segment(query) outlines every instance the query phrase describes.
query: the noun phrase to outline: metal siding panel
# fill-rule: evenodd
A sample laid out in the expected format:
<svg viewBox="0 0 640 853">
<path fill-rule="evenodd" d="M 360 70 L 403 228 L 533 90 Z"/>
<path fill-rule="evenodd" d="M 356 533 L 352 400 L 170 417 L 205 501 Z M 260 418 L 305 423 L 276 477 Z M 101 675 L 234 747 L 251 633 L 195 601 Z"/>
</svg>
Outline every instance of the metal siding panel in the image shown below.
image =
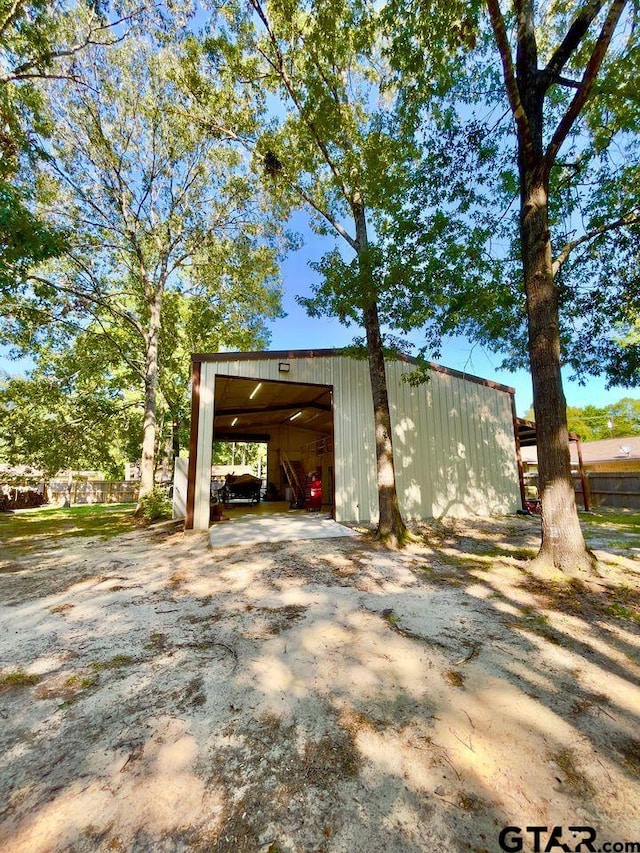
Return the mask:
<svg viewBox="0 0 640 853">
<path fill-rule="evenodd" d="M 467 383 L 467 396 L 466 403 L 467 407 L 466 418 L 468 430 L 468 444 L 474 463 L 470 479 L 470 485 L 472 492 L 470 498 L 475 512 L 480 513 L 482 508 L 477 503 L 478 496 L 483 494 L 484 489 L 483 485 L 489 476 L 489 469 L 487 456 L 488 440 L 484 433 L 482 422 L 477 409 L 478 401 L 483 395 L 476 392 L 475 388 L 470 387 L 472 383 Z"/>
<path fill-rule="evenodd" d="M 423 389 L 412 386 L 402 378 L 412 371 L 411 367 L 400 361 L 389 361 L 387 365 L 387 381 L 392 423 L 394 450 L 394 457 L 399 504 L 403 515 L 407 520 L 426 516 L 425 492 L 429 489 L 429 478 L 425 466 L 425 454 L 422 449 L 425 436 L 424 418 L 426 411 L 426 396 Z"/>
<path fill-rule="evenodd" d="M 453 449 L 451 445 L 451 436 L 449 428 L 450 388 L 451 376 L 437 374 L 437 376 L 432 378 L 435 387 L 434 391 L 437 410 L 432 457 L 433 468 L 438 472 L 437 485 L 432 506 L 432 514 L 437 517 L 447 514 L 449 490 L 452 485 L 450 468 Z"/>
<path fill-rule="evenodd" d="M 335 462 L 336 492 L 336 518 L 346 521 L 376 521 L 378 516 L 375 469 L 375 441 L 369 373 L 367 361 L 342 356 L 334 360 L 334 399 L 335 421 L 334 426 L 336 446 Z"/>
<path fill-rule="evenodd" d="M 409 365 L 391 362 L 388 367 L 389 396 L 394 430 L 394 449 L 400 505 L 406 518 L 431 516 L 483 514 L 511 511 L 517 506 L 517 482 L 514 444 L 508 437 L 512 430 L 511 401 L 508 393 L 452 376 L 433 372 L 428 382 L 416 387 L 401 381 L 402 374 L 413 370 Z"/>
<path fill-rule="evenodd" d="M 200 394 L 199 427 L 198 434 L 194 513 L 194 530 L 207 530 L 209 526 L 211 465 L 213 433 L 215 374 L 212 364 L 204 363 L 202 367 Z"/>
<path fill-rule="evenodd" d="M 403 381 L 402 376 L 416 369 L 406 362 L 390 361 L 387 365 L 387 373 L 400 507 L 406 518 L 452 515 L 484 514 L 511 511 L 517 506 L 517 475 L 512 426 L 511 398 L 508 393 L 444 373 L 432 371 L 428 382 L 414 387 Z M 260 379 L 332 385 L 334 389 L 334 469 L 336 497 L 335 515 L 338 521 L 378 521 L 374 428 L 368 362 L 343 356 L 313 358 L 287 359 L 291 366 L 290 373 L 279 373 L 278 364 L 283 358 L 203 363 L 203 381 L 212 391 L 215 373 Z"/>
</svg>

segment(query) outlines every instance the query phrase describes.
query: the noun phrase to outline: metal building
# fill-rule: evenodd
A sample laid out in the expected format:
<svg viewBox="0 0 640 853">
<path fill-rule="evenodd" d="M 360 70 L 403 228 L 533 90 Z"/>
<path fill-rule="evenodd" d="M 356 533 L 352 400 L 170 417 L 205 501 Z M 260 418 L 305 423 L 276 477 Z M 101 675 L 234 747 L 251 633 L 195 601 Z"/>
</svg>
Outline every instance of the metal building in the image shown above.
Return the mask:
<svg viewBox="0 0 640 853">
<path fill-rule="evenodd" d="M 333 349 L 308 351 L 220 353 L 193 355 L 191 435 L 186 508 L 186 529 L 208 529 L 209 522 L 212 445 L 214 441 L 261 441 L 268 444 L 267 481 L 275 491 L 286 489 L 289 471 L 316 472 L 322 476 L 323 496 L 337 522 L 376 522 L 378 514 L 373 411 L 368 362 Z M 410 358 L 395 358 L 386 364 L 399 504 L 405 519 L 451 516 L 496 515 L 515 511 L 520 505 L 514 429 L 514 389 L 432 364 L 427 382 L 414 386 L 405 380 L 417 367 Z"/>
</svg>

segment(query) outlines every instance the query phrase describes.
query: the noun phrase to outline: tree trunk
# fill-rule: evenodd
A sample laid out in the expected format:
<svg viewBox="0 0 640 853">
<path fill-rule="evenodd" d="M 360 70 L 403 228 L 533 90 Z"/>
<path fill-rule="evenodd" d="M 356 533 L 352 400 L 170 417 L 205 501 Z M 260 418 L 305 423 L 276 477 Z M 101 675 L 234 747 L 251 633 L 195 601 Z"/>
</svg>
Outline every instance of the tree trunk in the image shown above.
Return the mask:
<svg viewBox="0 0 640 853">
<path fill-rule="evenodd" d="M 388 399 L 383 350 L 377 307 L 375 302 L 364 311 L 364 317 L 368 354 L 368 360 L 372 391 L 374 416 L 379 514 L 377 533 L 378 537 L 387 540 L 392 540 L 395 544 L 402 543 L 406 535 L 406 528 L 399 510 L 395 477 L 391 423 Z"/>
<path fill-rule="evenodd" d="M 172 456 L 174 460 L 180 456 L 180 421 L 175 417 L 172 421 L 172 434 L 171 438 Z"/>
<path fill-rule="evenodd" d="M 142 453 L 140 477 L 140 498 L 152 491 L 154 486 L 156 425 L 156 413 L 158 374 L 158 347 L 162 292 L 158 291 L 150 306 L 150 317 L 146 343 L 145 386 L 144 419 Z"/>
<path fill-rule="evenodd" d="M 539 565 L 568 572 L 580 570 L 596 571 L 596 560 L 586 547 L 578 517 L 571 473 L 566 408 L 560 369 L 561 351 L 558 290 L 554 281 L 548 213 L 549 176 L 560 148 L 577 115 L 568 109 L 549 142 L 545 142 L 545 99 L 559 72 L 580 43 L 583 34 L 602 4 L 585 4 L 553 58 L 555 70 L 539 69 L 534 1 L 526 0 L 514 4 L 517 46 L 514 65 L 506 25 L 497 0 L 485 0 L 502 62 L 505 86 L 517 132 L 520 197 L 520 237 L 527 316 L 530 366 L 532 379 L 537 438 L 539 491 L 542 508 L 542 543 L 537 559 Z M 579 102 L 576 94 L 572 106 Z"/>
<path fill-rule="evenodd" d="M 529 348 L 537 438 L 539 496 L 542 508 L 542 542 L 537 561 L 542 567 L 554 568 L 569 573 L 582 570 L 595 572 L 596 560 L 586 546 L 578 518 L 571 470 L 566 408 L 560 369 L 560 342 L 558 292 L 553 278 L 548 212 L 548 193 L 546 181 L 534 175 L 526 174 L 521 199 L 521 245 L 528 320 Z"/>
<path fill-rule="evenodd" d="M 378 537 L 394 544 L 401 544 L 406 537 L 407 530 L 399 510 L 397 494 L 393 453 L 391 421 L 389 408 L 382 338 L 380 328 L 377 304 L 369 267 L 366 257 L 368 241 L 364 208 L 362 204 L 357 202 L 352 205 L 355 224 L 361 275 L 369 296 L 363 311 L 373 403 L 374 417 L 379 517 L 377 532 Z"/>
</svg>

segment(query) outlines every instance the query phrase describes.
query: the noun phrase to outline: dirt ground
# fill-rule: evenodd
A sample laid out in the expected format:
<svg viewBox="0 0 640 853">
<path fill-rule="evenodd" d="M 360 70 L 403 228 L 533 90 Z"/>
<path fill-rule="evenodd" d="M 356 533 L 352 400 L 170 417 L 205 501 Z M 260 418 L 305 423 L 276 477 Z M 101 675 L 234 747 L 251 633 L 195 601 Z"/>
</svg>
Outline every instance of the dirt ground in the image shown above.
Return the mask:
<svg viewBox="0 0 640 853">
<path fill-rule="evenodd" d="M 15 853 L 71 851 L 191 851 L 289 853 L 416 853 L 422 851 L 574 850 L 592 827 L 598 841 L 581 850 L 640 840 L 640 536 L 599 530 L 588 534 L 604 566 L 603 577 L 583 582 L 539 579 L 523 563 L 537 543 L 537 519 L 514 518 L 418 529 L 424 540 L 399 553 L 383 549 L 366 536 L 210 550 L 203 535 L 185 535 L 170 527 L 130 533 L 108 541 L 67 539 L 0 568 L 0 850 Z"/>
</svg>

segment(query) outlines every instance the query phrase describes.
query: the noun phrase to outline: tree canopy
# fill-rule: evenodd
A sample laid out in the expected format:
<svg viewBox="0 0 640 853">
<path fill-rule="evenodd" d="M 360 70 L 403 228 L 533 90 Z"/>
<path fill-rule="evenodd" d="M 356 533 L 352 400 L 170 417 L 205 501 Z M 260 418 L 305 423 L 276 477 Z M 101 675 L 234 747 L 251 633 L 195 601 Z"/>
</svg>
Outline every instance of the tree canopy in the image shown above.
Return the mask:
<svg viewBox="0 0 640 853">
<path fill-rule="evenodd" d="M 438 317 L 426 344 L 431 347 L 443 331 L 460 331 L 505 354 L 508 366 L 528 365 L 532 376 L 539 448 L 543 530 L 539 564 L 571 571 L 594 568 L 594 558 L 587 553 L 577 517 L 571 480 L 565 402 L 560 369 L 569 364 L 580 378 L 607 370 L 611 381 L 619 381 L 622 360 L 630 366 L 627 377 L 633 374 L 634 342 L 628 338 L 624 351 L 617 341 L 637 316 L 638 182 L 637 95 L 626 82 L 633 78 L 638 56 L 637 3 L 623 0 L 552 4 L 487 0 L 456 9 L 460 25 L 450 30 L 459 40 L 439 74 L 428 26 L 414 30 L 417 10 L 429 11 L 431 4 L 397 3 L 401 18 L 391 57 L 407 92 L 406 110 L 420 110 L 429 140 L 441 130 L 445 145 L 435 146 L 450 177 L 442 186 L 443 222 L 455 221 L 480 223 L 472 241 L 462 240 L 475 254 L 476 274 L 436 277 L 423 289 L 423 299 Z M 429 205 L 416 204 L 416 222 L 430 214 Z M 425 71 L 416 63 L 416 45 L 427 57 Z"/>
<path fill-rule="evenodd" d="M 47 0 L 0 0 L 0 292 L 5 291 L 31 266 L 63 253 L 66 247 L 66 231 L 53 229 L 34 209 L 42 190 L 37 173 L 37 164 L 43 153 L 41 140 L 53 130 L 45 104 L 47 99 L 42 84 L 62 79 L 81 81 L 74 61 L 89 45 L 114 44 L 121 38 L 132 15 L 108 18 L 97 3 L 80 0 L 71 4 Z"/>
<path fill-rule="evenodd" d="M 408 108 L 418 109 L 422 98 L 430 97 L 432 108 L 425 118 L 425 133 L 442 182 L 441 225 L 461 227 L 465 246 L 472 249 L 475 275 L 464 251 L 462 275 L 436 277 L 427 293 L 431 305 L 439 306 L 438 317 L 427 343 L 436 348 L 440 332 L 461 332 L 504 354 L 504 368 L 529 368 L 528 336 L 518 201 L 520 190 L 519 162 L 514 146 L 518 129 L 502 67 L 507 62 L 510 89 L 523 99 L 537 93 L 544 98 L 539 127 L 545 155 L 540 167 L 548 172 L 548 202 L 552 271 L 558 294 L 562 362 L 576 379 L 605 373 L 610 384 L 635 384 L 639 376 L 637 325 L 640 219 L 640 97 L 632 82 L 638 73 L 638 3 L 533 4 L 468 3 L 466 13 L 458 12 L 460 54 L 445 66 L 445 80 L 435 102 L 431 93 L 434 85 L 433 60 L 427 60 L 426 71 L 416 68 L 415 40 L 407 46 L 407 31 L 399 27 L 392 60 L 401 71 Z M 417 194 L 412 216 L 416 229 L 432 220 L 432 203 Z M 392 5 L 406 25 L 421 33 L 414 14 L 420 3 L 400 3 Z M 490 22 L 492 16 L 500 29 L 499 51 Z M 422 34 L 425 50 L 433 43 L 433 33 Z M 420 244 L 426 247 L 431 236 L 427 230 Z"/>
<path fill-rule="evenodd" d="M 605 406 L 590 404 L 583 407 L 571 406 L 567 407 L 568 428 L 570 432 L 577 434 L 581 440 L 586 442 L 612 438 L 640 435 L 640 400 L 629 397 L 623 397 L 615 403 Z M 535 416 L 532 408 L 525 414 L 525 419 L 534 420 Z"/>
<path fill-rule="evenodd" d="M 40 203 L 48 222 L 69 235 L 65 256 L 31 270 L 5 294 L 1 331 L 4 339 L 23 351 L 35 352 L 48 370 L 53 361 L 58 375 L 68 369 L 119 382 L 122 388 L 137 388 L 144 415 L 143 482 L 151 489 L 159 442 L 158 423 L 184 430 L 190 352 L 204 349 L 260 347 L 267 341 L 266 319 L 280 312 L 277 259 L 285 243 L 280 225 L 262 203 L 246 157 L 188 120 L 178 82 L 178 62 L 184 42 L 176 37 L 169 44 L 131 33 L 120 45 L 86 51 L 76 65 L 81 71 L 83 84 L 65 79 L 47 87 L 49 116 L 56 132 L 43 144 L 47 155 L 40 171 L 48 193 Z"/>
<path fill-rule="evenodd" d="M 386 398 L 383 349 L 392 332 L 424 331 L 424 353 L 438 354 L 442 334 L 461 331 L 503 353 L 508 366 L 530 366 L 542 454 L 543 556 L 561 568 L 588 562 L 573 505 L 567 438 L 567 416 L 560 367 L 568 364 L 579 379 L 604 371 L 612 384 L 635 382 L 639 378 L 638 255 L 640 220 L 637 74 L 640 0 L 601 0 L 567 3 L 395 0 L 373 5 L 360 0 L 313 4 L 304 0 L 257 0 L 213 4 L 204 36 L 198 38 L 186 2 L 146 10 L 158 24 L 133 26 L 135 8 L 124 3 L 121 20 L 103 3 L 0 2 L 4 77 L 0 77 L 2 232 L 0 282 L 3 339 L 40 354 L 43 375 L 84 363 L 111 383 L 137 390 L 144 412 L 143 482 L 149 486 L 164 422 L 179 430 L 186 416 L 186 363 L 190 349 L 261 346 L 268 338 L 266 322 L 279 311 L 277 260 L 290 242 L 283 230 L 293 208 L 306 207 L 316 232 L 335 236 L 335 248 L 316 262 L 322 280 L 304 304 L 315 317 L 328 313 L 364 329 L 372 383 L 382 526 L 387 532 L 403 530 L 395 499 L 391 425 Z"/>
<path fill-rule="evenodd" d="M 312 316 L 333 315 L 364 330 L 363 345 L 369 361 L 375 423 L 379 508 L 378 533 L 401 539 L 405 529 L 398 511 L 383 352 L 385 341 L 382 326 L 392 321 L 393 305 L 408 267 L 391 240 L 385 240 L 385 227 L 401 213 L 419 156 L 409 124 L 398 109 L 399 100 L 382 54 L 387 32 L 382 14 L 367 3 L 347 2 L 320 4 L 251 0 L 248 15 L 238 8 L 241 25 L 235 20 L 227 39 L 229 66 L 235 78 L 247 80 L 245 91 L 257 85 L 272 96 L 262 100 L 264 108 L 271 110 L 268 128 L 253 138 L 239 130 L 236 135 L 254 152 L 276 205 L 285 212 L 299 206 L 309 211 L 311 226 L 317 233 L 335 237 L 335 248 L 315 264 L 322 277 L 311 298 L 301 300 Z"/>
</svg>

